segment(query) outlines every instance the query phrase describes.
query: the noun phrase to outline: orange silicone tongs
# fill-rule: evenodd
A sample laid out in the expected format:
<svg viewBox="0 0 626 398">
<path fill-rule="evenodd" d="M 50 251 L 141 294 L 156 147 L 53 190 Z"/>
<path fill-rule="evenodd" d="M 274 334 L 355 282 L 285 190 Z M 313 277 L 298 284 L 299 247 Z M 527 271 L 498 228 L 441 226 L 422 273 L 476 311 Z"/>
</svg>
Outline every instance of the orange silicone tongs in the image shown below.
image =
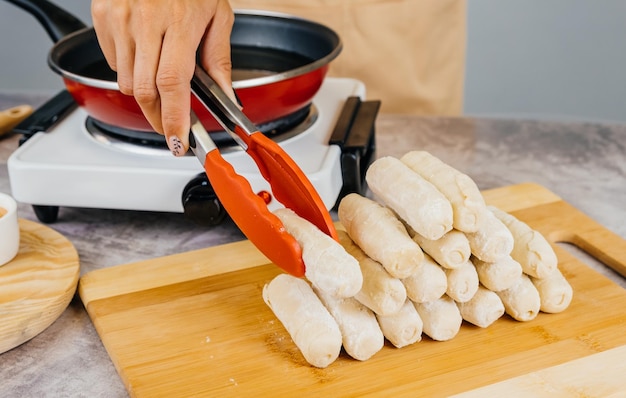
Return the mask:
<svg viewBox="0 0 626 398">
<path fill-rule="evenodd" d="M 191 84 L 193 93 L 207 108 L 220 124 L 246 152 L 254 160 L 262 175 L 269 183 L 274 197 L 283 205 L 314 224 L 321 230 L 337 241 L 338 237 L 331 216 L 313 185 L 296 163 L 280 146 L 260 132 L 236 105 L 201 67 L 197 66 Z M 232 219 L 251 242 L 267 257 L 278 266 L 294 276 L 303 276 L 305 269 L 301 254 L 301 248 L 294 238 L 287 232 L 279 218 L 268 209 L 265 201 L 258 195 L 254 193 L 248 181 L 236 173 L 233 167 L 223 157 L 196 115 L 192 112 L 190 143 L 191 149 L 203 165 L 208 178 L 218 198 Z"/>
</svg>

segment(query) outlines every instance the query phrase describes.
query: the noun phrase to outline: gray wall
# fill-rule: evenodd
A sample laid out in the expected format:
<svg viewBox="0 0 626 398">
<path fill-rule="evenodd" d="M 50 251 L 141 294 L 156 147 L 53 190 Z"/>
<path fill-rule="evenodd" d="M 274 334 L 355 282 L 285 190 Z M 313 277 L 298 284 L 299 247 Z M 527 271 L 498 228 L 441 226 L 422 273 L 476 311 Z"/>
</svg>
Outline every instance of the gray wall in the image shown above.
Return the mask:
<svg viewBox="0 0 626 398">
<path fill-rule="evenodd" d="M 48 68 L 46 58 L 53 43 L 37 20 L 29 14 L 4 0 L 0 0 L 0 90 L 27 90 L 37 92 L 55 93 L 64 87 L 60 77 Z M 91 26 L 90 5 L 90 0 L 52 0 L 57 4 L 82 20 L 87 25 Z"/>
<path fill-rule="evenodd" d="M 595 119 L 613 121 L 626 121 L 626 0 L 468 0 L 468 31 L 465 104 L 467 114 L 529 116 L 556 119 Z"/>
<path fill-rule="evenodd" d="M 626 0 L 468 0 L 468 33 L 465 102 L 465 113 L 470 115 L 527 117 L 565 120 L 572 119 L 598 120 L 625 122 L 626 115 Z M 0 1 L 0 90 L 28 90 L 54 93 L 63 87 L 59 77 L 49 70 L 46 63 L 46 57 L 52 43 L 34 18 L 4 1 Z M 89 0 L 56 0 L 60 6 L 70 11 L 90 26 Z"/>
</svg>

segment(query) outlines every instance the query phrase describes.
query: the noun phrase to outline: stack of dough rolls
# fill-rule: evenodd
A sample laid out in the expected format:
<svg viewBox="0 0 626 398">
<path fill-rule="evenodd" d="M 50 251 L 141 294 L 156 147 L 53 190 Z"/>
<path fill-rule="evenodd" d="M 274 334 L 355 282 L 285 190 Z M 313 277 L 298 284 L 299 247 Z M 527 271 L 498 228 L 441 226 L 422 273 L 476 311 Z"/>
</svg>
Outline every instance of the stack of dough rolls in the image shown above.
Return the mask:
<svg viewBox="0 0 626 398">
<path fill-rule="evenodd" d="M 408 298 L 398 312 L 390 315 L 377 315 L 377 318 L 385 337 L 397 348 L 401 348 L 415 343 L 420 341 L 423 329 L 423 322 L 414 305 Z"/>
<path fill-rule="evenodd" d="M 444 269 L 447 280 L 447 287 L 446 294 L 457 302 L 461 303 L 471 300 L 479 288 L 479 279 L 476 269 L 472 263 L 469 260 L 461 266 L 453 269 Z"/>
<path fill-rule="evenodd" d="M 294 342 L 308 363 L 316 367 L 323 368 L 334 362 L 339 355 L 342 345 L 342 335 L 335 320 L 321 302 L 310 286 L 305 280 L 285 274 L 280 274 L 263 287 L 263 299 L 286 329 Z"/>
<path fill-rule="evenodd" d="M 422 332 L 437 340 L 446 340 L 451 338 L 458 332 L 461 322 L 456 322 L 460 317 L 458 308 L 451 310 L 448 305 L 435 305 L 432 311 L 426 310 L 429 316 L 425 322 L 420 315 L 417 308 L 419 304 L 425 304 L 427 309 L 431 308 L 431 304 L 444 300 L 446 304 L 454 301 L 446 299 L 446 293 L 449 288 L 458 289 L 459 296 L 464 294 L 470 297 L 478 286 L 478 278 L 472 265 L 469 270 L 463 266 L 457 266 L 459 272 L 449 274 L 429 255 L 424 253 L 417 242 L 410 236 L 417 234 L 412 227 L 393 210 L 372 200 L 356 194 L 350 194 L 342 199 L 338 208 L 339 219 L 346 229 L 349 238 L 340 239 L 349 252 L 361 256 L 351 245 L 361 248 L 364 255 L 379 258 L 384 266 L 384 253 L 401 252 L 396 248 L 405 245 L 418 249 L 421 254 L 413 254 L 413 259 L 417 258 L 421 261 L 408 273 L 392 275 L 388 267 L 382 267 L 388 270 L 387 274 L 364 272 L 364 286 L 372 283 L 389 285 L 388 275 L 404 285 L 407 299 L 400 311 L 388 314 L 375 313 L 385 336 L 395 347 L 404 347 L 420 340 Z M 452 233 L 449 238 L 444 238 L 450 231 L 439 237 L 440 242 L 433 240 L 431 247 L 443 256 L 455 259 L 454 255 L 448 257 L 448 252 L 458 251 L 458 241 L 463 242 L 461 252 L 466 266 L 470 255 L 465 238 Z M 455 311 L 457 315 L 451 323 L 441 322 L 447 318 L 451 311 Z M 365 222 L 374 219 L 385 220 L 375 228 L 373 222 Z M 372 309 L 376 308 L 365 299 L 362 303 Z M 440 246 L 444 242 L 449 242 L 446 250 Z M 384 234 L 384 230 L 393 231 L 393 235 Z M 441 311 L 447 315 L 437 316 L 436 311 Z M 473 271 L 475 278 L 467 278 Z M 465 283 L 464 278 L 475 282 Z M 394 228 L 385 227 L 384 223 L 388 224 Z M 375 278 L 368 281 L 368 277 Z"/>
<path fill-rule="evenodd" d="M 485 207 L 483 221 L 475 232 L 465 234 L 469 242 L 472 254 L 479 259 L 486 262 L 496 262 L 511 254 L 514 246 L 514 238 L 510 231 L 503 222 L 498 219 L 487 207 Z"/>
<path fill-rule="evenodd" d="M 354 193 L 346 195 L 338 205 L 338 217 L 345 231 L 339 230 L 339 242 L 332 240 L 289 210 L 275 211 L 303 248 L 303 259 L 307 268 L 305 276 L 314 287 L 304 280 L 299 281 L 296 288 L 303 291 L 301 299 L 279 304 L 288 295 L 269 283 L 264 290 L 264 298 L 289 332 L 300 334 L 292 337 L 308 361 L 315 366 L 327 366 L 336 358 L 337 330 L 346 353 L 355 359 L 366 360 L 383 348 L 385 339 L 398 348 L 419 342 L 423 333 L 436 341 L 450 340 L 457 335 L 464 321 L 482 328 L 488 327 L 505 314 L 518 321 L 531 321 L 540 312 L 553 313 L 565 310 L 571 302 L 572 288 L 558 268 L 556 255 L 544 236 L 510 214 L 485 204 L 481 193 L 470 178 L 423 151 L 413 151 L 398 159 L 387 157 L 376 160 L 367 171 L 366 178 L 376 200 Z M 307 323 L 303 311 L 303 299 L 316 301 L 315 308 L 323 307 L 337 327 L 328 326 L 327 315 L 315 315 L 325 319 L 323 328 L 324 354 L 317 354 L 299 336 L 312 336 L 312 332 L 300 333 L 297 325 Z M 285 316 L 299 318 L 282 320 Z M 326 237 L 317 239 L 317 233 Z"/>
<path fill-rule="evenodd" d="M 485 262 L 475 257 L 471 257 L 471 261 L 475 267 L 481 284 L 490 290 L 495 292 L 507 289 L 513 285 L 523 273 L 521 265 L 509 255 L 497 261 L 493 262 Z"/>
<path fill-rule="evenodd" d="M 407 296 L 407 290 L 401 280 L 392 276 L 378 263 L 366 255 L 354 242 L 345 231 L 338 231 L 340 242 L 359 262 L 363 275 L 363 288 L 354 298 L 374 313 L 382 330 L 384 337 L 394 345 L 399 348 L 415 343 L 421 339 L 422 327 L 422 321 Z"/>
<path fill-rule="evenodd" d="M 445 268 L 452 269 L 460 267 L 466 264 L 469 259 L 471 254 L 471 250 L 469 242 L 466 236 L 461 232 L 457 230 L 452 230 L 436 240 L 431 240 L 424 237 L 417 233 L 412 234 L 413 239 L 417 242 L 424 252 L 428 253 L 438 264 Z"/>
<path fill-rule="evenodd" d="M 422 264 L 413 274 L 401 280 L 406 289 L 407 295 L 413 302 L 420 303 L 436 300 L 445 294 L 447 290 L 447 276 L 441 267 L 426 253 Z"/>
<path fill-rule="evenodd" d="M 494 206 L 489 206 L 489 210 L 510 230 L 515 242 L 510 256 L 519 263 L 524 274 L 527 275 L 538 292 L 540 299 L 540 310 L 547 313 L 556 313 L 564 311 L 570 304 L 573 297 L 573 289 L 569 283 L 558 268 L 558 259 L 550 244 L 541 233 L 533 229 L 527 224 L 518 219 L 514 216 Z"/>
<path fill-rule="evenodd" d="M 402 282 L 388 273 L 381 264 L 367 256 L 351 239 L 346 232 L 342 230 L 338 231 L 339 241 L 349 254 L 351 254 L 359 263 L 363 277 L 363 284 L 361 289 L 354 297 L 378 315 L 385 316 L 397 313 L 405 303 L 407 296 L 407 290 Z"/>
<path fill-rule="evenodd" d="M 345 196 L 340 202 L 338 209 L 338 217 L 351 238 L 368 256 L 382 264 L 389 274 L 397 278 L 403 278 L 412 274 L 423 260 L 423 253 L 420 247 L 412 240 L 403 224 L 390 209 L 370 199 L 355 193 Z"/>
<path fill-rule="evenodd" d="M 556 270 L 546 277 L 540 279 L 538 278 L 530 277 L 531 281 L 538 291 L 540 298 L 540 311 L 548 313 L 558 313 L 563 311 L 568 308 L 573 297 L 573 288 L 558 268 Z"/>
<path fill-rule="evenodd" d="M 453 209 L 453 227 L 457 230 L 464 232 L 476 232 L 483 219 L 485 203 L 483 197 L 474 181 L 467 175 L 460 172 L 426 151 L 410 151 L 399 159 L 415 172 L 434 185 L 449 201 Z"/>
<path fill-rule="evenodd" d="M 366 181 L 371 190 L 381 202 L 397 213 L 408 225 L 421 235 L 429 239 L 436 240 L 452 229 L 453 211 L 449 200 L 430 182 L 411 170 L 406 164 L 391 156 L 387 156 L 376 160 L 371 164 L 366 173 Z"/>
<path fill-rule="evenodd" d="M 305 265 L 305 277 L 317 288 L 338 297 L 352 297 L 360 291 L 363 282 L 361 270 L 358 261 L 345 250 L 340 244 L 317 228 L 314 224 L 302 218 L 290 209 L 282 208 L 274 211 L 275 215 L 281 220 L 286 229 L 296 240 L 302 249 L 302 258 Z"/>
<path fill-rule="evenodd" d="M 505 311 L 504 306 L 499 296 L 494 292 L 482 286 L 479 286 L 478 290 L 472 298 L 466 302 L 458 303 L 458 308 L 463 319 L 477 326 L 484 328 L 489 326 L 503 315 Z"/>
<path fill-rule="evenodd" d="M 463 320 L 458 307 L 453 299 L 446 295 L 438 299 L 423 303 L 415 304 L 416 309 L 422 320 L 424 333 L 434 340 L 439 341 L 446 341 L 455 337 L 460 329 Z"/>
<path fill-rule="evenodd" d="M 498 231 L 494 236 L 498 236 L 501 243 L 509 240 L 508 235 L 510 235 L 510 243 L 491 246 L 500 248 L 500 255 L 496 255 L 494 250 L 480 252 L 472 250 L 471 260 L 477 271 L 481 285 L 496 293 L 504 305 L 505 312 L 514 319 L 525 322 L 535 319 L 539 312 L 554 313 L 564 311 L 569 305 L 573 295 L 573 290 L 558 268 L 558 261 L 555 253 L 545 237 L 512 215 L 493 206 L 487 206 L 488 221 L 483 224 L 483 228 L 488 225 Z M 481 248 L 489 247 L 486 242 Z M 482 236 L 491 236 L 485 232 Z"/>
<path fill-rule="evenodd" d="M 369 359 L 383 347 L 384 343 L 384 337 L 381 329 L 373 312 L 358 301 L 354 297 L 344 298 L 339 298 L 318 290 L 316 292 L 325 306 L 336 321 L 341 332 L 343 346 L 346 351 L 352 358 L 363 361 Z"/>
<path fill-rule="evenodd" d="M 502 301 L 506 313 L 516 320 L 525 322 L 534 319 L 538 314 L 540 310 L 540 298 L 539 293 L 527 275 L 522 274 L 511 287 L 497 292 L 496 293 Z"/>
<path fill-rule="evenodd" d="M 302 247 L 302 255 L 305 266 L 305 277 L 308 281 L 284 274 L 278 275 L 263 288 L 263 298 L 290 335 L 304 357 L 311 365 L 322 368 L 327 366 L 337 358 L 343 345 L 349 355 L 358 360 L 366 360 L 383 347 L 384 337 L 373 313 L 353 298 L 362 289 L 363 277 L 358 260 L 348 253 L 341 244 L 324 233 L 313 224 L 297 215 L 291 209 L 283 208 L 273 211 L 281 220 L 286 229 Z"/>
<path fill-rule="evenodd" d="M 529 226 L 512 215 L 493 206 L 489 206 L 489 210 L 508 228 L 514 238 L 514 244 L 512 248 L 511 257 L 520 263 L 524 273 L 535 278 L 541 279 L 547 277 L 557 269 L 558 264 L 558 260 L 555 253 L 543 235 L 529 227 Z"/>
<path fill-rule="evenodd" d="M 479 280 L 477 272 L 473 264 L 470 262 L 471 250 L 468 240 L 464 233 L 454 229 L 445 234 L 440 238 L 436 240 L 432 240 L 428 239 L 411 229 L 408 229 L 411 236 L 420 246 L 424 252 L 432 258 L 441 268 L 444 272 L 446 280 L 445 287 L 446 285 L 445 293 L 457 302 L 465 302 L 472 298 L 479 286 Z M 430 301 L 428 300 L 414 300 L 419 302 Z M 430 283 L 429 279 L 426 283 Z M 433 298 L 440 298 L 441 296 Z"/>
</svg>

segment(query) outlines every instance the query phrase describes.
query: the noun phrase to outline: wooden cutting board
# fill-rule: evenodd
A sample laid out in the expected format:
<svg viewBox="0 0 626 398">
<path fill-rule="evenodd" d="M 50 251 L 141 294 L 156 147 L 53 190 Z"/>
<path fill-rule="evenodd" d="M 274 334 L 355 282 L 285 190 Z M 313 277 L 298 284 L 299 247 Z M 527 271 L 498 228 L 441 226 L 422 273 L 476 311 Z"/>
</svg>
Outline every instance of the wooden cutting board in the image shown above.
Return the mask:
<svg viewBox="0 0 626 398">
<path fill-rule="evenodd" d="M 453 398 L 477 398 L 492 397 L 525 398 L 529 397 L 538 398 L 572 397 L 589 398 L 595 397 L 600 398 L 617 398 L 626 396 L 626 383 L 623 378 L 626 373 L 626 345 L 614 348 L 520 376 L 453 396 Z"/>
<path fill-rule="evenodd" d="M 71 242 L 61 234 L 48 227 L 32 221 L 20 219 L 20 246 L 17 256 L 8 263 L 0 267 L 0 354 L 29 340 L 50 326 L 61 314 L 69 304 L 75 292 L 79 278 L 79 258 L 77 252 Z"/>
<path fill-rule="evenodd" d="M 263 302 L 261 294 L 263 285 L 280 272 L 247 241 L 93 271 L 79 281 L 79 293 L 96 328 L 131 396 L 139 397 L 180 396 L 381 396 L 449 396 L 525 375 L 626 345 L 626 291 L 587 266 L 559 245 L 555 245 L 561 269 L 574 288 L 574 298 L 569 309 L 560 314 L 540 314 L 534 321 L 522 323 L 505 316 L 485 330 L 465 323 L 455 339 L 445 342 L 435 342 L 426 337 L 414 345 L 398 349 L 388 344 L 370 360 L 359 362 L 342 353 L 338 360 L 325 369 L 317 369 L 307 364 L 282 326 Z M 544 234 L 552 243 L 559 241 L 571 242 L 626 275 L 626 241 L 598 224 L 543 187 L 533 184 L 522 184 L 483 192 L 487 202 L 510 212 Z M 622 356 L 601 357 L 601 367 L 624 366 Z M 580 377 L 589 379 L 589 365 Z M 617 383 L 625 390 L 626 384 L 623 377 Z"/>
</svg>

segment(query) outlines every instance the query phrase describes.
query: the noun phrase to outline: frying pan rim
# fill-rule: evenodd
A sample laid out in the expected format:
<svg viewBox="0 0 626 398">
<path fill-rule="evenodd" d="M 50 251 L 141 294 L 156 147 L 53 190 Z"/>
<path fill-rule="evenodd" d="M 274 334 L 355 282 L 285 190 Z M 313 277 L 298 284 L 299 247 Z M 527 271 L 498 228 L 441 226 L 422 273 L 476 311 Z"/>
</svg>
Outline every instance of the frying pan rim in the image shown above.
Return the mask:
<svg viewBox="0 0 626 398">
<path fill-rule="evenodd" d="M 233 81 L 232 86 L 234 89 L 238 89 L 262 86 L 282 81 L 309 73 L 329 64 L 334 59 L 339 55 L 342 50 L 343 44 L 339 35 L 332 29 L 324 25 L 314 21 L 300 17 L 284 13 L 261 10 L 235 9 L 235 14 L 264 17 L 270 17 L 302 22 L 319 27 L 334 37 L 337 43 L 330 53 L 310 63 L 284 72 L 248 79 Z M 58 48 L 65 45 L 68 41 L 72 40 L 77 36 L 86 35 L 89 31 L 94 31 L 94 27 L 86 27 L 69 34 L 58 40 L 49 51 L 47 61 L 50 68 L 63 77 L 72 81 L 95 88 L 117 91 L 119 91 L 119 84 L 115 81 L 93 78 L 74 73 L 62 68 L 54 58 Z"/>
</svg>

